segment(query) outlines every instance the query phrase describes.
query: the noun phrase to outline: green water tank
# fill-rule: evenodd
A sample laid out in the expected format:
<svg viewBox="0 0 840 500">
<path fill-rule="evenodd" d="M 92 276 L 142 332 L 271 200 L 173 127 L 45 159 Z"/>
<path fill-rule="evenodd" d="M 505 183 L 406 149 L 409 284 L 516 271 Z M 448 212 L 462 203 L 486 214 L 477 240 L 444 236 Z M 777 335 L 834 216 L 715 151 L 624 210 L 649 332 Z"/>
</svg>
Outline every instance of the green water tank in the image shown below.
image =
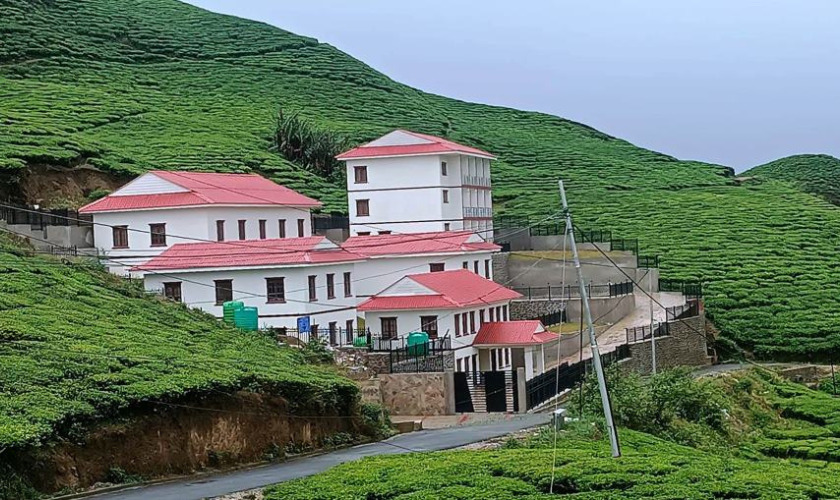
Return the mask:
<svg viewBox="0 0 840 500">
<path fill-rule="evenodd" d="M 244 306 L 243 302 L 239 301 L 229 301 L 223 303 L 223 322 L 233 325 L 235 323 L 234 318 L 234 313 L 235 311 L 243 308 Z"/>
<path fill-rule="evenodd" d="M 243 307 L 234 311 L 234 325 L 242 330 L 251 331 L 255 331 L 259 329 L 258 309 L 255 307 Z"/>
<path fill-rule="evenodd" d="M 418 355 L 424 355 L 428 354 L 429 346 L 429 337 L 427 333 L 423 332 L 414 332 L 409 334 L 406 342 L 408 354 L 417 356 Z"/>
</svg>

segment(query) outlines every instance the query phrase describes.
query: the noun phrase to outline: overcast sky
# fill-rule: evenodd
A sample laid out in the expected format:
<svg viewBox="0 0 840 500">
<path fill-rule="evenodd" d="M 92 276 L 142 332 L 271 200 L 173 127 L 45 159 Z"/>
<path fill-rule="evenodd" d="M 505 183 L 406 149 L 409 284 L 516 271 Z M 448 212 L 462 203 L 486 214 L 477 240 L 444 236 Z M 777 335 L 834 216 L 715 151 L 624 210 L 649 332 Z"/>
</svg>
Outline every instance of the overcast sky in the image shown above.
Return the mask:
<svg viewBox="0 0 840 500">
<path fill-rule="evenodd" d="M 787 155 L 801 153 L 828 153 L 840 157 L 840 0 L 483 0 L 479 1 L 431 0 L 410 3 L 391 0 L 361 0 L 354 2 L 334 0 L 188 0 L 194 4 L 216 11 L 258 20 L 328 42 L 399 81 L 421 89 L 459 99 L 541 111 L 582 122 L 636 144 L 682 158 L 727 164 L 740 170 Z"/>
</svg>

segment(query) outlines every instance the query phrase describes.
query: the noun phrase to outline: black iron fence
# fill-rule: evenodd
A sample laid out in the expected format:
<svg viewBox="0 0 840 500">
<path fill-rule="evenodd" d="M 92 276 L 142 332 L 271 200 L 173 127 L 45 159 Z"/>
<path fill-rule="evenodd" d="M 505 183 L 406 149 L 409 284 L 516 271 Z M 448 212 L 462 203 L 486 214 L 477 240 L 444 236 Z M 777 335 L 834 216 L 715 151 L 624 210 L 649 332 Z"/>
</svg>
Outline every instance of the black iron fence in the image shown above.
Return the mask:
<svg viewBox="0 0 840 500">
<path fill-rule="evenodd" d="M 658 255 L 651 256 L 637 256 L 637 268 L 659 268 L 660 264 L 660 259 Z"/>
<path fill-rule="evenodd" d="M 666 321 L 672 321 L 699 316 L 699 302 L 695 300 L 690 300 L 685 304 L 666 308 Z"/>
<path fill-rule="evenodd" d="M 5 204 L 6 206 L 0 206 L 0 220 L 4 220 L 8 225 L 23 224 L 28 224 L 34 229 L 42 229 L 47 226 L 90 226 L 93 218 L 89 215 L 79 214 L 76 210 L 66 209 L 54 209 L 50 210 L 36 209 L 20 205 L 15 205 Z"/>
<path fill-rule="evenodd" d="M 550 399 L 565 390 L 571 389 L 582 383 L 586 375 L 592 368 L 592 358 L 579 362 L 562 364 L 526 382 L 527 410 L 531 409 Z M 630 350 L 628 345 L 622 345 L 613 351 L 601 354 L 602 363 L 606 367 L 630 357 Z"/>
<path fill-rule="evenodd" d="M 334 347 L 355 347 L 368 348 L 370 341 L 370 329 L 323 328 L 319 327 L 301 331 L 296 329 L 286 328 L 273 328 L 272 331 L 279 340 L 294 344 L 306 344 L 313 340 L 318 340 Z"/>
<path fill-rule="evenodd" d="M 662 292 L 676 292 L 681 293 L 689 297 L 703 297 L 703 287 L 702 283 L 696 282 L 688 282 L 679 280 L 659 279 L 659 290 Z"/>
<path fill-rule="evenodd" d="M 639 244 L 637 239 L 612 238 L 610 242 L 611 251 L 631 251 L 634 255 L 638 255 L 639 251 Z"/>
<path fill-rule="evenodd" d="M 367 345 L 368 349 L 374 352 L 383 352 L 406 351 L 419 352 L 417 345 L 408 345 L 408 337 L 387 338 L 373 335 L 369 335 Z M 430 354 L 436 354 L 452 350 L 452 344 L 451 339 L 448 335 L 441 338 L 428 339 L 429 341 L 420 345 Z"/>
<path fill-rule="evenodd" d="M 564 310 L 558 311 L 554 313 L 544 315 L 534 318 L 540 321 L 546 327 L 557 325 L 566 322 L 566 313 L 565 308 Z"/>
<path fill-rule="evenodd" d="M 659 323 L 654 323 L 651 329 L 651 325 L 647 325 L 636 327 L 626 329 L 626 340 L 628 344 L 651 339 L 651 330 L 656 338 L 670 335 L 670 322 L 661 322 Z"/>
<path fill-rule="evenodd" d="M 77 246 L 62 246 L 52 245 L 39 253 L 43 253 L 58 257 L 78 257 L 79 254 Z"/>
<path fill-rule="evenodd" d="M 558 286 L 548 285 L 544 287 L 517 287 L 511 288 L 523 296 L 522 300 L 559 300 L 575 298 L 580 298 L 580 290 L 578 285 L 572 285 Z M 594 284 L 590 283 L 586 285 L 586 292 L 588 297 L 593 298 L 605 298 L 614 297 L 632 294 L 634 290 L 634 285 L 632 281 L 622 283 Z"/>
</svg>

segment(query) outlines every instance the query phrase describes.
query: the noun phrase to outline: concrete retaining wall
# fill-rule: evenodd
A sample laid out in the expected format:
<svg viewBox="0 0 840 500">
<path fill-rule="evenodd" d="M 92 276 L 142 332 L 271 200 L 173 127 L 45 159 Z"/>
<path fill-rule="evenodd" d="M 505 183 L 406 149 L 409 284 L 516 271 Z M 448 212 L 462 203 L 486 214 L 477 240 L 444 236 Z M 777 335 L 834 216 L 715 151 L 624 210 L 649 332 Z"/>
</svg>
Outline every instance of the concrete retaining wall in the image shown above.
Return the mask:
<svg viewBox="0 0 840 500">
<path fill-rule="evenodd" d="M 680 366 L 702 366 L 711 364 L 712 360 L 707 351 L 705 314 L 696 317 L 672 322 L 670 326 L 670 335 L 656 339 L 656 357 L 658 370 Z M 626 361 L 627 368 L 643 374 L 649 374 L 652 368 L 650 340 L 630 344 L 631 358 Z"/>
<path fill-rule="evenodd" d="M 598 324 L 613 324 L 634 311 L 635 307 L 635 294 L 630 294 L 618 297 L 590 299 L 590 306 L 593 319 Z M 515 320 L 520 319 L 532 319 L 539 316 L 555 313 L 563 309 L 563 301 L 557 300 L 536 300 L 526 301 L 512 301 L 510 308 L 511 318 Z M 582 305 L 580 299 L 573 299 L 566 302 L 567 317 L 570 322 L 576 322 L 580 319 Z"/>
</svg>

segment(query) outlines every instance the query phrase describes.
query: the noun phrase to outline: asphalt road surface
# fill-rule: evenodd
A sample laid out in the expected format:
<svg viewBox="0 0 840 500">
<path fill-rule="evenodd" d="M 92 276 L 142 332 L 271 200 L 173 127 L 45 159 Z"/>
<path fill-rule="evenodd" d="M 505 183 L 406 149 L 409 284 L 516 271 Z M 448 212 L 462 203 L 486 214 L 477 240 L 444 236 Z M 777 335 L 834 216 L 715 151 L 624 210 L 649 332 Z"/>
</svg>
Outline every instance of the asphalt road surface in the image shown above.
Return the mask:
<svg viewBox="0 0 840 500">
<path fill-rule="evenodd" d="M 340 464 L 357 460 L 363 457 L 449 449 L 503 436 L 510 433 L 548 423 L 552 415 L 538 414 L 511 415 L 509 419 L 488 424 L 470 425 L 434 430 L 422 431 L 398 435 L 386 441 L 357 446 L 320 455 L 252 468 L 193 479 L 188 478 L 85 497 L 100 500 L 199 500 L 287 481 L 316 474 Z"/>
</svg>

